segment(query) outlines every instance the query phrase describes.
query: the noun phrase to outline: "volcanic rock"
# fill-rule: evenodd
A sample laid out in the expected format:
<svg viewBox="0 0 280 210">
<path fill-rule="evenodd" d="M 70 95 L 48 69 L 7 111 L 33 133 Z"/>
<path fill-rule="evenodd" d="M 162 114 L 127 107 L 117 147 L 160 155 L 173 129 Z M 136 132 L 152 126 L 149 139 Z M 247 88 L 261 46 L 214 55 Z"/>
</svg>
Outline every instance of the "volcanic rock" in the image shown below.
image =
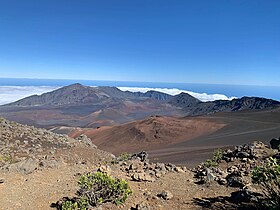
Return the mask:
<svg viewBox="0 0 280 210">
<path fill-rule="evenodd" d="M 173 194 L 169 191 L 165 190 L 158 194 L 158 197 L 163 198 L 165 200 L 169 200 L 173 198 Z"/>
</svg>

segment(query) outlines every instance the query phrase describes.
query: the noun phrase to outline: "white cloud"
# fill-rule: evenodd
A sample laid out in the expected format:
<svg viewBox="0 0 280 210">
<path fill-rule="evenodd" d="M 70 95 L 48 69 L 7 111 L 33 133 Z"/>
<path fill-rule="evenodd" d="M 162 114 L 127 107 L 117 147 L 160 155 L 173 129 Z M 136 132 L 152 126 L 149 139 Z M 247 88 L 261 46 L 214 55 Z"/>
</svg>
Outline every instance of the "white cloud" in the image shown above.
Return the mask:
<svg viewBox="0 0 280 210">
<path fill-rule="evenodd" d="M 125 91 L 138 92 L 142 92 L 144 93 L 151 90 L 166 93 L 172 95 L 176 95 L 182 93 L 182 92 L 187 93 L 200 100 L 205 102 L 205 101 L 224 100 L 231 100 L 237 97 L 229 97 L 225 95 L 221 94 L 216 94 L 198 93 L 194 92 L 185 90 L 182 90 L 174 88 L 151 88 L 133 87 L 118 87 L 120 90 Z"/>
<path fill-rule="evenodd" d="M 40 94 L 54 90 L 58 88 L 59 87 L 49 86 L 0 86 L 0 105 L 1 105 L 13 102 L 28 96 L 36 94 Z"/>
</svg>

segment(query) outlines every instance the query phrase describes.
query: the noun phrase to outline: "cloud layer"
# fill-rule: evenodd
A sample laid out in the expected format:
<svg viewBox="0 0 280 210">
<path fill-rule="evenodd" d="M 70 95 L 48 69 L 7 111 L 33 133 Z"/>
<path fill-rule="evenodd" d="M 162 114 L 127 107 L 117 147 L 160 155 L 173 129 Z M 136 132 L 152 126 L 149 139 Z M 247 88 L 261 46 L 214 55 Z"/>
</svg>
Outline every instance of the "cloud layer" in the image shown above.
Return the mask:
<svg viewBox="0 0 280 210">
<path fill-rule="evenodd" d="M 47 92 L 52 91 L 60 87 L 50 86 L 0 86 L 0 105 L 7 104 L 31 95 L 38 94 L 38 95 Z M 224 100 L 230 100 L 234 98 L 235 97 L 227 97 L 226 95 L 220 94 L 216 94 L 198 93 L 190 91 L 177 89 L 175 88 L 169 89 L 171 88 L 152 88 L 132 87 L 117 87 L 120 89 L 124 91 L 138 92 L 146 92 L 150 90 L 158 91 L 172 95 L 176 95 L 181 93 L 182 92 L 188 93 L 189 94 L 197 98 L 202 101 L 212 101 L 221 99 Z"/>
<path fill-rule="evenodd" d="M 0 86 L 0 105 L 10 103 L 28 96 L 36 94 L 40 94 L 54 90 L 58 88 L 59 87 L 49 86 Z"/>
<path fill-rule="evenodd" d="M 123 91 L 139 92 L 143 92 L 143 93 L 151 90 L 161 92 L 166 93 L 170 95 L 176 95 L 182 93 L 182 92 L 187 93 L 200 100 L 204 102 L 208 101 L 221 100 L 231 100 L 237 97 L 227 97 L 226 95 L 220 94 L 216 94 L 198 93 L 194 92 L 185 90 L 182 90 L 174 88 L 151 88 L 133 87 L 117 87 Z"/>
</svg>

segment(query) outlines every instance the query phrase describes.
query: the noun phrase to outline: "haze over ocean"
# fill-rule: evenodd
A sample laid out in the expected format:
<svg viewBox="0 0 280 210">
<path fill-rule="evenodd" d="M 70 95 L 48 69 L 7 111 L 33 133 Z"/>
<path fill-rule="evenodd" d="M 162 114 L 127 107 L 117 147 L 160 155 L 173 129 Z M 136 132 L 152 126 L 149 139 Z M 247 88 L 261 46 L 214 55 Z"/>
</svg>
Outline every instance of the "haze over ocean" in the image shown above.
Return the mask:
<svg viewBox="0 0 280 210">
<path fill-rule="evenodd" d="M 51 91 L 60 87 L 75 83 L 79 83 L 90 86 L 112 86 L 119 87 L 121 90 L 138 91 L 144 92 L 151 89 L 167 93 L 172 95 L 177 94 L 183 91 L 187 92 L 203 101 L 209 101 L 221 99 L 229 100 L 235 97 L 252 96 L 269 98 L 277 100 L 280 100 L 280 87 L 276 86 L 264 86 L 242 85 L 207 84 L 176 83 L 137 82 L 115 81 L 78 80 L 62 80 L 40 79 L 24 79 L 0 78 L 0 104 L 8 103 L 33 94 L 41 94 L 45 92 Z"/>
</svg>

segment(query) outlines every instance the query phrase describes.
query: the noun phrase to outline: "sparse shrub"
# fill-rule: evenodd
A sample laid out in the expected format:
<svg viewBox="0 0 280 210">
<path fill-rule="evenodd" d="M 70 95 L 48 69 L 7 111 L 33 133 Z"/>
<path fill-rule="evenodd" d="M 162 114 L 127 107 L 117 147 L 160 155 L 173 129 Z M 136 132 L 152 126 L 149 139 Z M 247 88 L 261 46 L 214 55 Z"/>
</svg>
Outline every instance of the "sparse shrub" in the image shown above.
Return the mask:
<svg viewBox="0 0 280 210">
<path fill-rule="evenodd" d="M 80 187 L 77 193 L 79 197 L 74 200 L 67 200 L 63 202 L 61 209 L 64 210 L 83 210 L 87 209 L 91 207 L 97 206 L 103 203 L 110 202 L 115 203 L 116 205 L 124 203 L 132 192 L 128 184 L 125 180 L 114 178 L 107 174 L 102 172 L 97 172 L 95 173 L 89 173 L 81 176 L 78 183 Z"/>
<path fill-rule="evenodd" d="M 0 154 L 0 162 L 2 162 L 10 164 L 15 162 L 15 161 L 10 154 Z"/>
<path fill-rule="evenodd" d="M 63 202 L 62 205 L 61 209 L 64 210 L 79 210 L 80 208 L 78 207 L 78 203 L 71 200 L 67 200 Z"/>
<path fill-rule="evenodd" d="M 214 151 L 212 160 L 217 163 L 221 162 L 221 161 L 223 157 L 223 150 L 219 149 L 218 149 Z"/>
<path fill-rule="evenodd" d="M 117 158 L 110 163 L 115 164 L 116 164 L 123 161 L 127 161 L 131 159 L 132 157 L 132 155 L 126 152 L 125 152 L 121 154 L 120 154 Z"/>
<path fill-rule="evenodd" d="M 122 153 L 118 158 L 118 161 L 126 161 L 130 159 L 131 159 L 131 157 L 132 155 L 128 153 L 124 152 L 126 153 Z"/>
<path fill-rule="evenodd" d="M 278 160 L 277 159 L 269 158 L 268 161 L 261 166 L 255 167 L 252 173 L 252 178 L 253 182 L 261 186 L 264 195 L 266 199 L 263 202 L 266 209 L 273 210 L 280 209 L 280 165 Z"/>
<path fill-rule="evenodd" d="M 214 167 L 218 166 L 218 163 L 220 163 L 223 157 L 223 151 L 220 149 L 218 149 L 213 152 L 213 156 L 212 159 L 207 159 L 203 164 L 203 166 L 207 168 Z"/>
<path fill-rule="evenodd" d="M 81 189 L 80 189 L 79 193 L 87 198 L 91 206 L 95 206 L 102 203 L 107 202 L 112 202 L 116 204 L 120 204 L 124 202 L 125 202 L 128 197 L 132 192 L 127 182 L 126 181 L 114 178 L 105 173 L 101 172 L 98 172 L 94 173 L 90 173 L 81 176 L 79 183 Z"/>
<path fill-rule="evenodd" d="M 208 159 L 204 161 L 203 166 L 207 168 L 214 167 L 218 166 L 218 163 L 213 161 L 212 159 Z"/>
</svg>

